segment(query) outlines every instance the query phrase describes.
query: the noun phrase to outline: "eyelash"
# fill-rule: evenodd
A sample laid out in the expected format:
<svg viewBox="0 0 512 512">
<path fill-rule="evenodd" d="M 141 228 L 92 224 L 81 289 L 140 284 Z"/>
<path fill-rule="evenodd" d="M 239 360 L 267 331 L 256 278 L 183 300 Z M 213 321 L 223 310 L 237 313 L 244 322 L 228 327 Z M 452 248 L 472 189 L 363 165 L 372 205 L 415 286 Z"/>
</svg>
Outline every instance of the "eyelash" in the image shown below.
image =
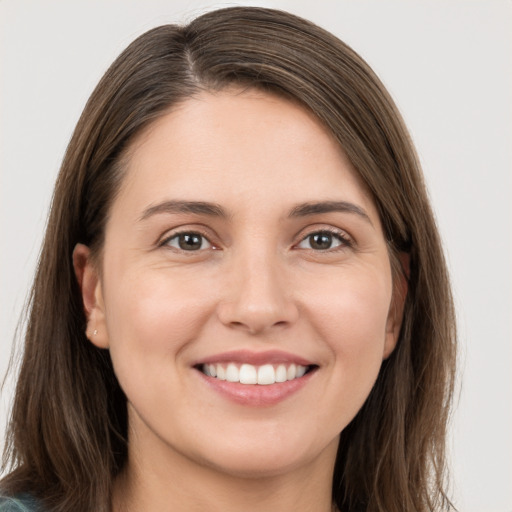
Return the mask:
<svg viewBox="0 0 512 512">
<path fill-rule="evenodd" d="M 309 232 L 306 236 L 304 236 L 296 246 L 297 246 L 316 235 L 327 235 L 336 239 L 341 243 L 335 247 L 330 247 L 326 249 L 322 249 L 304 248 L 317 253 L 321 253 L 334 252 L 346 249 L 347 248 L 352 248 L 354 245 L 352 239 L 348 237 L 345 233 L 335 229 L 324 228 Z"/>
<path fill-rule="evenodd" d="M 169 236 L 164 239 L 159 245 L 160 247 L 166 246 L 170 247 L 182 252 L 188 253 L 192 253 L 197 252 L 208 249 L 217 249 L 211 241 L 210 241 L 208 236 L 203 233 L 199 231 L 191 230 L 186 230 L 182 231 L 176 232 Z M 201 240 L 201 247 L 205 241 L 211 246 L 207 248 L 201 248 L 198 250 L 191 250 L 183 249 L 179 247 L 173 247 L 169 244 L 173 239 L 179 240 L 179 237 L 187 235 L 194 237 L 199 237 Z"/>
<path fill-rule="evenodd" d="M 164 239 L 159 245 L 161 247 L 166 246 L 171 247 L 177 250 L 186 253 L 191 253 L 198 252 L 209 249 L 215 250 L 218 249 L 210 240 L 208 236 L 199 231 L 189 230 L 191 231 L 185 230 L 184 231 L 176 232 Z M 310 232 L 301 238 L 301 240 L 293 247 L 299 247 L 302 243 L 316 235 L 327 235 L 339 241 L 339 245 L 334 247 L 329 247 L 325 249 L 315 249 L 311 247 L 303 249 L 315 252 L 333 252 L 353 247 L 354 245 L 352 239 L 342 232 L 338 230 L 334 229 L 323 228 Z M 179 237 L 186 235 L 194 237 L 199 237 L 201 240 L 201 246 L 196 250 L 189 250 L 178 247 L 172 247 L 169 243 L 175 239 L 179 241 Z M 203 248 L 202 246 L 205 241 L 209 244 L 209 247 Z"/>
</svg>

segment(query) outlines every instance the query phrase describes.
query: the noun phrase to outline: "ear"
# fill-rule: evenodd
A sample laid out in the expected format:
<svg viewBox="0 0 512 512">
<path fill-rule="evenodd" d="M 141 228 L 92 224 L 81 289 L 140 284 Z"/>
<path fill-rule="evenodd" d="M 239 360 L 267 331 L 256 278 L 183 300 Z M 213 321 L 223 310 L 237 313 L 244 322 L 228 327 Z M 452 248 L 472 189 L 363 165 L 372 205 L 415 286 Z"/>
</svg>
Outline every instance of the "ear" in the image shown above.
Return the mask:
<svg viewBox="0 0 512 512">
<path fill-rule="evenodd" d="M 73 254 L 73 264 L 75 273 L 81 292 L 85 314 L 87 321 L 86 336 L 93 344 L 99 348 L 109 348 L 109 341 L 106 327 L 105 310 L 100 276 L 96 266 L 92 260 L 90 249 L 86 246 L 82 244 L 77 244 L 74 249 Z"/>
<path fill-rule="evenodd" d="M 408 290 L 408 282 L 410 274 L 410 254 L 402 252 L 398 254 L 398 258 L 400 266 L 393 284 L 393 294 L 386 324 L 386 337 L 383 355 L 383 359 L 387 359 L 391 355 L 397 344 L 402 324 L 405 301 Z"/>
</svg>

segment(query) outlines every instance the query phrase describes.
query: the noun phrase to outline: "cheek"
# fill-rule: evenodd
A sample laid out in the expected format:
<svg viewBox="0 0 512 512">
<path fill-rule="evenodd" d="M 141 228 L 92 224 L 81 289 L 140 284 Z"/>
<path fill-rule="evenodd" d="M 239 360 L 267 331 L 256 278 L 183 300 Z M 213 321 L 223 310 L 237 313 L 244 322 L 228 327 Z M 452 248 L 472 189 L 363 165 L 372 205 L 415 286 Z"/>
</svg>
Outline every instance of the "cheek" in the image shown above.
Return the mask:
<svg viewBox="0 0 512 512">
<path fill-rule="evenodd" d="M 351 275 L 346 275 L 337 280 L 332 280 L 326 293 L 316 300 L 311 299 L 312 322 L 327 344 L 337 364 L 344 366 L 344 374 L 351 375 L 365 370 L 377 372 L 381 364 L 386 336 L 386 329 L 391 297 L 391 279 L 384 273 L 355 273 Z"/>
<path fill-rule="evenodd" d="M 323 362 L 326 378 L 321 381 L 322 389 L 314 398 L 318 403 L 315 417 L 318 424 L 329 426 L 330 432 L 340 432 L 350 423 L 365 402 L 377 378 L 382 364 L 386 335 L 386 328 L 392 288 L 390 274 L 378 266 L 374 268 L 354 267 L 341 269 L 336 273 L 331 271 L 328 275 L 314 281 L 324 283 L 321 293 L 318 288 L 313 289 L 312 281 L 302 283 L 303 311 L 302 326 L 323 349 L 324 358 Z"/>
<path fill-rule="evenodd" d="M 146 271 L 138 273 L 134 272 L 111 280 L 111 285 L 106 291 L 106 312 L 111 354 L 117 371 L 121 371 L 121 365 L 128 366 L 131 371 L 137 368 L 139 373 L 145 370 L 149 371 L 172 360 L 179 358 L 180 351 L 191 341 L 197 338 L 212 310 L 211 294 L 204 293 L 204 287 L 194 279 L 178 278 L 160 270 L 150 272 Z M 147 361 L 152 359 L 152 364 L 139 364 Z"/>
</svg>

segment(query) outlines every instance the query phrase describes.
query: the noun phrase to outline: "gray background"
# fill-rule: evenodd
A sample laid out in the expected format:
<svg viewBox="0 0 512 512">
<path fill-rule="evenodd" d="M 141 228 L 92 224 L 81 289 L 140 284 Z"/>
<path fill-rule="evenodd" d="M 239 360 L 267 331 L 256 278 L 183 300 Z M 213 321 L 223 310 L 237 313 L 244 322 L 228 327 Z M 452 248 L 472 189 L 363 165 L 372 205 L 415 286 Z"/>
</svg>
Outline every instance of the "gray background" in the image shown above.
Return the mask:
<svg viewBox="0 0 512 512">
<path fill-rule="evenodd" d="M 76 0 L 70 1 L 0 0 L 0 375 L 7 366 L 16 324 L 34 271 L 55 176 L 73 128 L 87 98 L 103 72 L 120 51 L 139 34 L 156 25 L 171 22 L 184 22 L 215 6 L 256 5 L 283 8 L 317 22 L 350 44 L 374 67 L 398 103 L 416 143 L 448 255 L 457 303 L 461 345 L 460 362 L 462 381 L 451 428 L 450 445 L 453 496 L 461 512 L 512 512 L 512 236 L 510 194 L 512 190 L 512 2 L 503 0 L 423 2 L 407 0 L 311 1 L 287 0 L 219 3 L 194 1 L 122 0 Z M 12 392 L 12 382 L 8 380 L 0 404 L 0 439 Z"/>
</svg>

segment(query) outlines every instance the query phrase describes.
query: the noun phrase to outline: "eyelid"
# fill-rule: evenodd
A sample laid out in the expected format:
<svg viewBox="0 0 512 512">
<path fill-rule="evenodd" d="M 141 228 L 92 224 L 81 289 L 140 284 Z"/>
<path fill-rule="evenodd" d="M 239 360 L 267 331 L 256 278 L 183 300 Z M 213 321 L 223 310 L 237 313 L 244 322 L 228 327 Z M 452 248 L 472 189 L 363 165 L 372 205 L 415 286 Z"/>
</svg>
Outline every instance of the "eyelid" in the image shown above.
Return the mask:
<svg viewBox="0 0 512 512">
<path fill-rule="evenodd" d="M 199 233 L 189 232 L 183 233 L 178 233 L 168 238 L 164 246 L 169 247 L 178 251 L 191 252 L 200 252 L 214 248 L 209 240 L 205 237 Z M 201 240 L 199 248 L 190 249 L 186 249 L 180 246 L 182 241 L 180 238 L 185 235 L 192 236 L 196 239 Z M 206 247 L 203 246 L 206 245 Z"/>
<path fill-rule="evenodd" d="M 341 249 L 348 247 L 352 248 L 355 246 L 355 242 L 352 236 L 348 234 L 345 230 L 331 226 L 319 225 L 311 226 L 301 231 L 298 242 L 293 245 L 296 247 L 301 243 L 311 236 L 315 234 L 327 233 L 334 236 L 338 238 L 342 243 Z M 336 247 L 332 249 L 327 249 L 323 251 L 314 251 L 317 252 L 332 252 L 340 249 L 339 247 Z"/>
<path fill-rule="evenodd" d="M 342 248 L 351 247 L 355 247 L 355 242 L 352 236 L 348 234 L 345 230 L 331 226 L 321 225 L 316 224 L 303 229 L 298 236 L 298 241 L 293 245 L 296 247 L 310 236 L 322 233 L 328 233 L 338 238 L 342 243 Z M 196 234 L 202 237 L 209 243 L 210 247 L 201 250 L 201 251 L 209 249 L 217 250 L 221 248 L 211 239 L 215 238 L 200 226 L 189 227 L 185 225 L 174 228 L 165 232 L 157 241 L 155 245 L 158 247 L 163 247 L 171 240 L 176 237 L 185 234 Z M 328 249 L 322 252 L 332 251 L 338 249 L 337 247 L 333 249 Z M 198 251 L 190 251 L 193 252 L 200 252 Z"/>
<path fill-rule="evenodd" d="M 163 247 L 167 245 L 172 239 L 184 234 L 195 234 L 203 237 L 209 244 L 211 246 L 205 249 L 201 249 L 201 251 L 211 249 L 219 250 L 218 244 L 215 244 L 212 240 L 212 235 L 206 233 L 206 230 L 199 227 L 193 227 L 181 226 L 167 231 L 159 238 L 156 244 L 157 247 Z M 193 252 L 200 252 L 198 251 L 190 251 Z"/>
</svg>

